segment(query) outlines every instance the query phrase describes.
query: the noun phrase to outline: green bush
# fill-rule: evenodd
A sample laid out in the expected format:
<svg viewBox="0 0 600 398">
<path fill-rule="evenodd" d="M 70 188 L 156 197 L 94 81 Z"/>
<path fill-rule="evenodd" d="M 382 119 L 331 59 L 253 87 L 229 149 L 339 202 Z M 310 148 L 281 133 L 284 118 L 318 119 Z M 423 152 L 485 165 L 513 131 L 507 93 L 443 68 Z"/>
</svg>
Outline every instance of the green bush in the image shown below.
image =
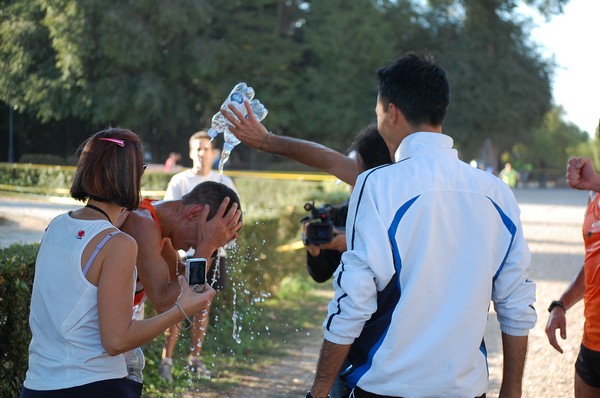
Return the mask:
<svg viewBox="0 0 600 398">
<path fill-rule="evenodd" d="M 57 166 L 26 164 L 18 164 L 0 163 L 0 185 L 7 185 L 22 188 L 20 191 L 48 195 L 66 195 L 73 180 L 75 168 L 70 166 Z"/>
<path fill-rule="evenodd" d="M 165 191 L 170 180 L 174 173 L 167 173 L 160 171 L 146 171 L 142 178 L 142 190 L 155 191 Z"/>
<path fill-rule="evenodd" d="M 68 196 L 68 191 L 73 181 L 75 171 L 75 167 L 71 166 L 55 166 L 40 164 L 6 163 L 0 163 L 0 184 L 26 188 L 28 192 L 50 195 L 61 195 Z M 142 189 L 150 191 L 164 191 L 170 179 L 173 174 L 155 171 L 155 172 L 145 172 L 142 179 Z"/>
<path fill-rule="evenodd" d="M 18 161 L 21 163 L 27 163 L 49 165 L 69 165 L 68 161 L 63 157 L 57 155 L 51 154 L 23 154 Z"/>
<path fill-rule="evenodd" d="M 17 396 L 25 376 L 28 358 L 28 348 L 31 337 L 28 321 L 31 291 L 33 282 L 35 260 L 39 245 L 35 244 L 25 245 L 14 244 L 6 248 L 0 249 L 0 397 L 12 397 Z"/>
</svg>

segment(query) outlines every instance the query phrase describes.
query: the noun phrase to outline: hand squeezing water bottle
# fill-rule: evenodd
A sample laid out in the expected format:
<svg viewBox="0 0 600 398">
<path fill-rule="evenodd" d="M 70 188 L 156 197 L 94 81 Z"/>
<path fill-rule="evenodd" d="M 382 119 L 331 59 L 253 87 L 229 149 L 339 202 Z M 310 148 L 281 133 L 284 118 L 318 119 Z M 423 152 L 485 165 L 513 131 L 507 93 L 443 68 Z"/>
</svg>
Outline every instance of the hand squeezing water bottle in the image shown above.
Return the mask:
<svg viewBox="0 0 600 398">
<path fill-rule="evenodd" d="M 262 120 L 267 116 L 268 112 L 262 103 L 257 99 L 253 99 L 255 93 L 253 88 L 248 86 L 243 82 L 236 85 L 230 93 L 228 97 L 224 102 L 221 107 L 226 109 L 230 103 L 247 118 L 248 114 L 244 103 L 245 99 L 249 101 L 251 110 L 258 121 Z M 231 152 L 235 146 L 241 142 L 228 129 L 229 123 L 220 111 L 213 116 L 211 123 L 211 127 L 208 132 L 209 136 L 213 139 L 221 132 L 224 136 L 224 144 L 219 165 L 219 173 L 222 174 L 224 165 L 229 159 Z"/>
</svg>

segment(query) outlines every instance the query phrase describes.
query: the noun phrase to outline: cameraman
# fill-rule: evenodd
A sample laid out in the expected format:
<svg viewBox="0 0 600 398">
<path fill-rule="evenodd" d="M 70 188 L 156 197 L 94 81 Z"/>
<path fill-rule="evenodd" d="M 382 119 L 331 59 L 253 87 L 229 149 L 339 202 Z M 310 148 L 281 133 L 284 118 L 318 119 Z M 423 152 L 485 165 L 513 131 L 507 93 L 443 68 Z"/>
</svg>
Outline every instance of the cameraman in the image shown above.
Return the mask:
<svg viewBox="0 0 600 398">
<path fill-rule="evenodd" d="M 327 281 L 333 274 L 340 262 L 341 255 L 346 249 L 346 243 L 345 226 L 348 208 L 348 202 L 347 202 L 336 208 L 335 215 L 331 219 L 333 226 L 333 238 L 330 242 L 318 244 L 314 244 L 307 241 L 309 223 L 304 223 L 303 228 L 303 242 L 305 242 L 307 253 L 307 259 L 306 261 L 308 273 L 316 282 L 321 283 Z"/>
<path fill-rule="evenodd" d="M 348 207 L 348 202 L 327 212 L 333 224 L 333 238 L 330 242 L 319 244 L 312 244 L 304 239 L 307 250 L 307 269 L 310 276 L 317 282 L 322 283 L 331 277 L 340 263 L 341 255 L 346 249 L 346 240 L 345 229 Z M 375 125 L 369 125 L 357 135 L 349 150 L 349 158 L 355 158 L 357 175 L 367 170 L 386 164 L 392 163 L 388 148 Z M 307 235 L 308 222 L 303 224 L 303 236 Z"/>
</svg>

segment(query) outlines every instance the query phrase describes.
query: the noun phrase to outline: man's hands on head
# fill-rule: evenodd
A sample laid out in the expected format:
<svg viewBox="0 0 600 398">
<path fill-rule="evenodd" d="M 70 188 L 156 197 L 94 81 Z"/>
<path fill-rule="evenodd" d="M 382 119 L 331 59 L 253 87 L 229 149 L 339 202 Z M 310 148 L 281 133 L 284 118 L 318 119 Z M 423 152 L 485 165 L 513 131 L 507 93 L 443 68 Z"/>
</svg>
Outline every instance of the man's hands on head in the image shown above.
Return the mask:
<svg viewBox="0 0 600 398">
<path fill-rule="evenodd" d="M 600 176 L 595 169 L 592 161 L 590 158 L 580 157 L 571 157 L 568 162 L 566 176 L 568 184 L 573 189 L 600 191 Z"/>
<path fill-rule="evenodd" d="M 205 205 L 199 217 L 197 230 L 198 234 L 195 250 L 199 257 L 211 258 L 214 251 L 230 242 L 238 236 L 238 231 L 242 228 L 243 224 L 241 220 L 241 211 L 238 207 L 237 203 L 233 203 L 229 210 L 226 211 L 231 199 L 227 196 L 221 204 L 214 217 L 209 221 L 207 220 L 210 209 L 208 205 Z"/>
</svg>

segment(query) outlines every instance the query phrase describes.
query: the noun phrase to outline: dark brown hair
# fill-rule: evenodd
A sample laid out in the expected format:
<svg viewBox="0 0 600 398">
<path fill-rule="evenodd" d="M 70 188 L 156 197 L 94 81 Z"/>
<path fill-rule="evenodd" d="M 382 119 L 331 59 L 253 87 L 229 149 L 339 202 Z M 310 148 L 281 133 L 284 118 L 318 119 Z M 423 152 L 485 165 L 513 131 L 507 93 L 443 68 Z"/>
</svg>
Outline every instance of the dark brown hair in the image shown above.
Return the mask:
<svg viewBox="0 0 600 398">
<path fill-rule="evenodd" d="M 77 170 L 70 191 L 72 197 L 77 200 L 84 201 L 91 199 L 103 202 L 115 204 L 133 210 L 137 208 L 141 197 L 141 180 L 143 169 L 144 152 L 140 138 L 130 130 L 119 128 L 110 128 L 96 133 L 85 141 L 78 150 L 79 158 L 77 164 Z"/>
<path fill-rule="evenodd" d="M 380 134 L 375 124 L 370 124 L 357 135 L 349 149 L 349 151 L 356 151 L 362 162 L 365 170 L 366 170 L 386 164 L 393 163 L 393 162 L 390 156 L 389 149 Z"/>
<path fill-rule="evenodd" d="M 195 186 L 192 191 L 182 197 L 181 200 L 184 205 L 195 204 L 204 204 L 209 205 L 210 209 L 207 219 L 209 220 L 213 218 L 218 209 L 225 197 L 229 197 L 230 201 L 226 210 L 227 211 L 230 209 L 233 203 L 237 203 L 240 210 L 241 210 L 241 206 L 238 195 L 235 191 L 224 184 L 210 181 L 206 181 Z"/>
</svg>

